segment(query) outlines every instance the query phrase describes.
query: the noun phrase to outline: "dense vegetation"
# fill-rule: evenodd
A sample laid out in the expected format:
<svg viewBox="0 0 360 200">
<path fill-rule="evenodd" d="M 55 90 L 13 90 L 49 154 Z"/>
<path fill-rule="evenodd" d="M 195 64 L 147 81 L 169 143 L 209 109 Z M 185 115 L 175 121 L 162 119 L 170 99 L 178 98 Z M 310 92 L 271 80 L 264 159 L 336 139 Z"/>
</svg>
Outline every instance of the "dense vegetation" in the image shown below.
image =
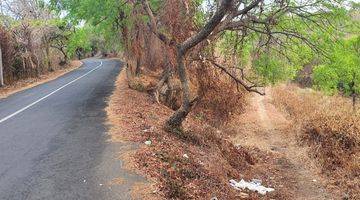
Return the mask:
<svg viewBox="0 0 360 200">
<path fill-rule="evenodd" d="M 33 77 L 39 77 L 41 74 L 53 71 L 60 67 L 64 67 L 68 61 L 76 56 L 78 59 L 83 58 L 92 54 L 99 50 L 107 52 L 102 37 L 96 34 L 94 26 L 82 25 L 78 24 L 61 17 L 61 13 L 53 11 L 51 5 L 45 1 L 37 0 L 31 1 L 9 0 L 7 1 L 2 1 L 1 8 L 0 25 L 0 41 L 3 61 L 4 81 L 4 85 L 12 84 L 18 80 Z"/>
<path fill-rule="evenodd" d="M 310 155 L 315 158 L 324 173 L 328 178 L 329 182 L 332 182 L 335 187 L 341 187 L 344 194 L 344 198 L 353 199 L 358 199 L 360 194 L 359 189 L 360 175 L 359 177 L 360 165 L 360 120 L 360 111 L 353 112 L 351 103 L 345 98 L 340 96 L 326 97 L 319 92 L 307 91 L 294 86 L 285 87 L 276 87 L 273 92 L 274 103 L 286 113 L 295 122 L 289 130 L 299 136 L 299 141 L 304 144 L 311 147 Z"/>
<path fill-rule="evenodd" d="M 303 70 L 310 70 L 311 86 L 328 94 L 341 94 L 352 97 L 354 104 L 359 93 L 359 51 L 360 46 L 359 25 L 359 4 L 349 1 L 285 1 L 265 2 L 260 0 L 247 2 L 239 1 L 182 1 L 178 2 L 154 0 L 148 1 L 130 1 L 114 0 L 110 1 L 84 0 L 80 1 L 68 0 L 54 0 L 50 1 L 4 1 L 2 11 L 1 43 L 3 55 L 5 83 L 10 83 L 22 78 L 38 76 L 45 71 L 53 71 L 55 65 L 63 65 L 71 58 L 75 57 L 79 59 L 88 55 L 93 55 L 97 52 L 116 52 L 122 50 L 134 74 L 139 75 L 147 68 L 151 71 L 164 70 L 159 82 L 149 88 L 154 92 L 156 98 L 177 111 L 167 123 L 169 128 L 179 128 L 195 102 L 203 101 L 202 106 L 209 107 L 209 99 L 227 92 L 219 91 L 230 87 L 232 92 L 229 98 L 236 102 L 239 96 L 233 89 L 248 91 L 263 94 L 261 88 L 267 85 L 298 78 Z M 235 105 L 228 102 L 218 102 L 223 109 L 222 113 L 229 113 L 232 108 L 225 105 Z M 181 81 L 175 88 L 169 83 L 177 80 Z M 207 75 L 206 80 L 200 73 Z M 165 86 L 167 91 L 160 92 Z"/>
<path fill-rule="evenodd" d="M 302 87 L 308 87 L 321 92 L 307 96 L 291 87 L 280 88 L 274 98 L 280 108 L 282 106 L 299 127 L 291 132 L 300 132 L 301 139 L 316 150 L 312 154 L 317 157 L 327 173 L 336 178 L 342 173 L 350 173 L 339 184 L 344 186 L 351 197 L 357 197 L 359 170 L 357 155 L 359 148 L 358 112 L 356 110 L 356 100 L 360 92 L 360 5 L 354 1 L 342 0 L 220 0 L 74 0 L 26 1 L 8 0 L 3 6 L 6 11 L 1 14 L 0 42 L 3 53 L 5 83 L 9 84 L 18 79 L 39 75 L 45 71 L 52 71 L 55 64 L 63 65 L 70 59 L 75 57 L 79 59 L 98 53 L 120 52 L 127 65 L 127 76 L 130 88 L 149 93 L 155 102 L 164 104 L 174 111 L 163 124 L 165 130 L 174 134 L 169 136 L 174 143 L 178 137 L 182 142 L 195 139 L 193 146 L 206 152 L 206 144 L 211 138 L 218 155 L 224 156 L 234 169 L 237 163 L 231 161 L 230 153 L 238 152 L 234 146 L 216 135 L 215 129 L 229 122 L 232 117 L 240 114 L 246 106 L 247 92 L 265 95 L 265 87 L 281 83 L 295 82 Z M 214 129 L 206 135 L 189 133 L 183 130 L 183 123 L 192 110 L 196 118 L 212 125 Z M 180 195 L 171 191 L 169 196 L 176 198 Z M 324 95 L 334 95 L 334 98 L 324 98 Z M 197 138 L 203 138 L 199 144 L 195 144 Z M 335 111 L 331 110 L 338 105 L 342 107 Z M 173 187 L 173 180 L 166 180 Z M 352 106 L 348 106 L 346 102 L 352 102 Z M 206 128 L 198 133 L 207 132 Z M 158 138 L 165 138 L 159 133 Z M 224 180 L 229 176 L 223 174 Z M 357 177 L 353 182 L 348 180 Z"/>
<path fill-rule="evenodd" d="M 166 99 L 162 101 L 178 111 L 168 120 L 168 128 L 179 128 L 196 101 L 206 102 L 212 89 L 230 87 L 262 94 L 261 87 L 283 81 L 294 79 L 304 66 L 309 65 L 314 74 L 312 80 L 313 87 L 331 94 L 341 92 L 345 95 L 351 95 L 355 98 L 359 91 L 358 81 L 359 51 L 359 7 L 357 3 L 346 1 L 264 1 L 260 0 L 250 1 L 163 1 L 156 0 L 132 1 L 113 0 L 109 1 L 85 0 L 81 1 L 69 0 L 52 0 L 52 6 L 59 12 L 67 11 L 66 19 L 76 24 L 84 21 L 104 36 L 105 44 L 117 44 L 124 49 L 126 59 L 137 76 L 147 69 L 153 71 L 157 69 L 165 70 L 159 82 L 150 88 L 158 99 Z M 182 83 L 174 88 L 168 83 L 175 79 Z M 208 76 L 206 80 L 202 79 L 200 74 L 191 73 L 192 69 Z M 158 93 L 164 86 L 168 92 Z M 238 95 L 233 94 L 231 99 L 237 99 Z M 215 74 L 222 73 L 221 79 Z"/>
</svg>

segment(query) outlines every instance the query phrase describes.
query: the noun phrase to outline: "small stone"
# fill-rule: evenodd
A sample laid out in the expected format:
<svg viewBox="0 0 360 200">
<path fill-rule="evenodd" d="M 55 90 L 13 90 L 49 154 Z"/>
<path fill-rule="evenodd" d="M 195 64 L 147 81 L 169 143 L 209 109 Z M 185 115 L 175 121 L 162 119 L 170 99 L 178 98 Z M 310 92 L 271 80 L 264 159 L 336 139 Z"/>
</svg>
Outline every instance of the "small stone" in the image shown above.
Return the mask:
<svg viewBox="0 0 360 200">
<path fill-rule="evenodd" d="M 147 141 L 145 141 L 146 146 L 147 145 L 151 145 L 153 143 L 149 140 Z"/>
</svg>

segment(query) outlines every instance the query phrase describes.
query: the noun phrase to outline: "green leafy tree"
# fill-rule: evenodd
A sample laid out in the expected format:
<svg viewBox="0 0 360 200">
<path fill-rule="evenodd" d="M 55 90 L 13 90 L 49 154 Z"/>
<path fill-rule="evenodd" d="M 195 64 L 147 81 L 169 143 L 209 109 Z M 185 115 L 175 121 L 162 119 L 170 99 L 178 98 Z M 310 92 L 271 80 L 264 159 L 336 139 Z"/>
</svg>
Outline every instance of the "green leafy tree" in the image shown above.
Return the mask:
<svg viewBox="0 0 360 200">
<path fill-rule="evenodd" d="M 221 70 L 239 85 L 249 92 L 264 93 L 258 90 L 259 84 L 240 76 L 239 71 L 248 64 L 252 62 L 255 73 L 264 77 L 267 82 L 272 83 L 278 80 L 283 80 L 285 76 L 292 77 L 294 71 L 312 56 L 321 52 L 322 47 L 327 45 L 328 38 L 319 39 L 320 33 L 328 33 L 330 39 L 333 34 L 332 25 L 333 19 L 346 12 L 341 8 L 343 0 L 277 1 L 253 0 L 249 1 L 232 0 L 212 1 L 184 1 L 182 6 L 178 8 L 184 23 L 179 25 L 190 25 L 185 23 L 194 23 L 197 27 L 191 28 L 191 35 L 177 40 L 176 34 L 167 32 L 168 25 L 161 20 L 162 13 L 158 11 L 158 5 L 167 1 L 145 0 L 134 1 L 118 0 L 53 0 L 53 4 L 59 10 L 67 10 L 68 16 L 75 24 L 83 20 L 105 32 L 115 37 L 119 32 L 109 32 L 118 29 L 123 37 L 122 41 L 127 51 L 132 54 L 130 46 L 136 42 L 136 36 L 130 35 L 134 29 L 138 31 L 140 26 L 145 26 L 147 30 L 155 36 L 167 47 L 174 50 L 176 58 L 176 70 L 182 86 L 182 101 L 180 107 L 167 122 L 167 126 L 172 130 L 178 130 L 191 109 L 193 102 L 190 98 L 189 81 L 187 70 L 190 66 L 187 58 L 194 56 L 194 60 L 202 60 Z M 215 54 L 214 45 L 224 37 L 228 37 L 226 42 L 231 49 L 223 48 L 224 52 L 231 52 L 239 58 L 248 62 L 242 62 L 241 67 L 237 68 L 233 66 L 225 67 L 217 63 L 211 56 Z M 195 2 L 197 14 L 193 15 L 193 7 L 188 5 Z M 200 51 L 195 55 L 204 55 L 197 58 L 190 53 L 194 51 Z M 204 9 L 199 9 L 204 2 L 210 4 Z M 241 45 L 232 45 L 233 41 L 241 43 Z M 308 48 L 315 51 L 315 53 L 309 53 Z M 185 12 L 189 12 L 191 17 L 188 16 Z M 267 56 L 265 52 L 271 52 Z M 265 50 L 270 47 L 270 51 Z M 283 61 L 284 57 L 288 61 Z"/>
<path fill-rule="evenodd" d="M 275 54 L 269 54 L 271 53 L 265 54 L 265 53 L 260 56 L 260 58 L 255 60 L 253 66 L 254 64 L 254 69 L 256 73 L 262 77 L 264 83 L 267 84 L 276 84 L 276 83 L 281 81 L 290 80 L 294 78 L 299 67 L 295 67 L 291 65 L 283 60 L 277 58 Z"/>
<path fill-rule="evenodd" d="M 333 94 L 341 91 L 344 95 L 353 97 L 353 103 L 355 106 L 355 101 L 360 92 L 360 36 L 345 40 L 342 40 L 335 44 L 330 55 L 329 61 L 323 65 L 317 66 L 314 70 L 314 77 L 315 87 L 324 91 L 329 94 Z"/>
<path fill-rule="evenodd" d="M 90 40 L 91 30 L 89 27 L 82 27 L 84 28 L 77 29 L 70 37 L 68 43 L 67 52 L 70 58 L 76 55 L 77 56 L 79 60 L 83 54 L 90 51 L 91 49 L 91 44 Z"/>
<path fill-rule="evenodd" d="M 129 28 L 132 24 L 130 18 L 131 11 L 133 7 L 125 0 L 108 0 L 104 1 L 94 0 L 50 0 L 51 4 L 54 10 L 55 10 L 59 13 L 65 13 L 65 19 L 69 20 L 71 23 L 76 25 L 85 22 L 88 26 L 92 26 L 93 30 L 92 30 L 97 36 L 101 36 L 104 40 L 104 46 L 99 49 L 103 49 L 104 48 L 117 50 L 121 49 L 124 42 L 120 36 L 119 31 Z"/>
</svg>

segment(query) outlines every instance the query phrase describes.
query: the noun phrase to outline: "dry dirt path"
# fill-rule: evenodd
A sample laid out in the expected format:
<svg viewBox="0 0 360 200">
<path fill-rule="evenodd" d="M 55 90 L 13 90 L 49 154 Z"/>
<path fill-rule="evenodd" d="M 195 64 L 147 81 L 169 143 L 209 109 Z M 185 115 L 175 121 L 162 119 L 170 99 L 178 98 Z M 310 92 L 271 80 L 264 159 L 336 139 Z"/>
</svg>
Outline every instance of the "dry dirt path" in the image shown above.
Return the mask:
<svg viewBox="0 0 360 200">
<path fill-rule="evenodd" d="M 293 175 L 295 182 L 290 184 L 295 184 L 296 191 L 292 191 L 296 199 L 303 200 L 322 200 L 337 199 L 326 191 L 321 177 L 318 175 L 320 172 L 311 159 L 307 156 L 306 149 L 297 145 L 296 136 L 295 134 L 288 131 L 291 122 L 287 120 L 281 112 L 277 110 L 271 102 L 271 91 L 267 91 L 267 95 L 265 96 L 254 95 L 250 100 L 250 105 L 245 113 L 241 117 L 241 134 L 237 135 L 233 140 L 234 143 L 239 145 L 258 148 L 263 151 L 270 152 L 280 155 L 278 156 L 284 158 L 289 162 L 279 162 L 280 168 Z M 285 188 L 288 183 L 284 183 Z"/>
</svg>

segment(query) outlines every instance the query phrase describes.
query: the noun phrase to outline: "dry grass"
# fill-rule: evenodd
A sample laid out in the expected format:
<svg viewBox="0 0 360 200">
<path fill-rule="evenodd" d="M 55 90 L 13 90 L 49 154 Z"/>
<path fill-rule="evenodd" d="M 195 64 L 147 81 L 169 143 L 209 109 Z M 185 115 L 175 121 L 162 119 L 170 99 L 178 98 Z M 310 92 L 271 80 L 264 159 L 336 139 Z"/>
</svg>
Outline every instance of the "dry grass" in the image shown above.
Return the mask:
<svg viewBox="0 0 360 200">
<path fill-rule="evenodd" d="M 275 192 L 268 194 L 265 198 L 284 199 L 291 199 L 288 188 L 279 188 L 287 181 L 291 179 L 291 174 L 287 175 L 278 169 L 272 155 L 261 152 L 257 149 L 247 149 L 240 147 L 235 147 L 228 139 L 224 132 L 208 125 L 205 121 L 191 114 L 186 121 L 184 127 L 188 131 L 172 134 L 163 130 L 164 121 L 174 112 L 167 107 L 156 103 L 145 93 L 129 89 L 125 74 L 121 73 L 116 83 L 117 87 L 109 102 L 108 113 L 112 127 L 111 133 L 113 142 L 126 141 L 137 142 L 141 145 L 136 151 L 130 154 L 132 158 L 127 159 L 135 170 L 140 170 L 144 175 L 157 184 L 156 193 L 160 199 L 210 199 L 214 197 L 221 199 L 244 199 L 239 196 L 239 191 L 234 190 L 229 184 L 230 179 L 244 179 L 249 180 L 253 178 L 261 179 L 265 185 L 277 187 Z M 250 192 L 246 199 L 257 199 L 262 198 L 258 194 Z M 145 145 L 144 141 L 151 140 L 151 145 Z"/>
<path fill-rule="evenodd" d="M 31 88 L 44 83 L 55 79 L 75 69 L 79 68 L 82 64 L 82 62 L 77 60 L 73 60 L 75 61 L 71 61 L 69 65 L 61 69 L 41 75 L 39 78 L 30 78 L 18 81 L 13 84 L 4 86 L 5 87 L 0 88 L 0 98 L 5 98 L 13 94 L 26 89 Z"/>
<path fill-rule="evenodd" d="M 298 134 L 300 143 L 311 146 L 310 155 L 314 157 L 321 166 L 324 173 L 331 178 L 329 185 L 343 191 L 344 198 L 353 199 L 360 199 L 360 112 L 353 112 L 349 99 L 337 96 L 333 97 L 326 97 L 320 93 L 309 90 L 300 89 L 294 86 L 281 86 L 274 89 L 273 93 L 274 103 L 286 112 L 294 121 L 294 126 L 292 127 Z"/>
<path fill-rule="evenodd" d="M 197 80 L 193 82 L 198 82 L 197 90 L 199 94 L 200 99 L 197 105 L 194 109 L 197 114 L 197 117 L 204 118 L 210 124 L 218 127 L 222 125 L 226 125 L 231 119 L 240 114 L 244 111 L 247 104 L 248 98 L 249 93 L 242 88 L 241 86 L 237 87 L 236 83 L 230 78 L 219 70 L 213 67 L 208 65 L 208 63 L 204 63 L 196 63 L 195 72 L 191 72 L 188 74 L 193 74 L 195 80 Z"/>
</svg>

